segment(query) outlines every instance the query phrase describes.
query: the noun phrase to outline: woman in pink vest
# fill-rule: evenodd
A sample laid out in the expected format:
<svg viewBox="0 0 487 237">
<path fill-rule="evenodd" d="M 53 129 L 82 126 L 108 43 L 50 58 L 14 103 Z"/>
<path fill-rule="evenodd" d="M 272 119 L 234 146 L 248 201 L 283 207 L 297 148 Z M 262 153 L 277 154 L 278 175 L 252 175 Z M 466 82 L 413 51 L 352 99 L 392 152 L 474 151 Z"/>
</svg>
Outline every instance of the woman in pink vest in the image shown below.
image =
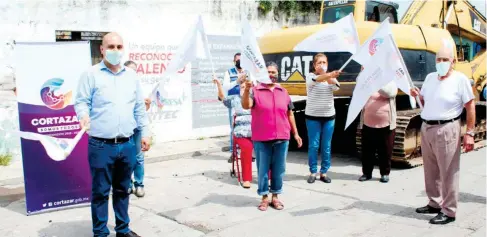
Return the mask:
<svg viewBox="0 0 487 237">
<path fill-rule="evenodd" d="M 273 62 L 269 62 L 266 66 L 271 80 L 269 84 L 260 83 L 252 88 L 252 82 L 247 80 L 246 85 L 242 98 L 242 107 L 245 109 L 251 109 L 252 120 L 251 124 L 252 134 L 252 139 L 256 156 L 256 161 L 258 172 L 258 195 L 262 196 L 262 200 L 258 208 L 262 211 L 266 211 L 269 205 L 278 210 L 285 208 L 277 195 L 282 193 L 283 179 L 285 171 L 285 166 L 291 130 L 299 148 L 302 146 L 302 141 L 298 133 L 292 109 L 294 108 L 290 97 L 286 89 L 277 84 L 278 68 L 277 64 Z M 269 190 L 268 173 L 271 169 L 271 184 Z M 272 197 L 269 201 L 268 194 L 272 192 Z"/>
</svg>

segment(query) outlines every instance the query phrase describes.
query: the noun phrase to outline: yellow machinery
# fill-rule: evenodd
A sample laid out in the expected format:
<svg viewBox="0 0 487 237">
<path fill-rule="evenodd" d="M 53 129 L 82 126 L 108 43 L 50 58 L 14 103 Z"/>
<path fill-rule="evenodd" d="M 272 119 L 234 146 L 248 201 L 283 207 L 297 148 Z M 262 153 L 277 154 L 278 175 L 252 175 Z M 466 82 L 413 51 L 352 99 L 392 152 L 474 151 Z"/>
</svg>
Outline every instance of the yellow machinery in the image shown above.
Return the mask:
<svg viewBox="0 0 487 237">
<path fill-rule="evenodd" d="M 372 1 L 336 0 L 338 1 L 323 1 L 320 17 L 320 24 L 300 27 L 280 29 L 267 34 L 259 39 L 259 45 L 266 61 L 275 61 L 279 66 L 279 82 L 294 96 L 306 96 L 305 76 L 310 70 L 314 53 L 310 52 L 294 52 L 292 48 L 307 37 L 350 13 L 353 13 L 360 41 L 364 43 L 374 32 L 383 20 L 389 17 L 394 38 L 401 52 L 414 84 L 420 88 L 427 74 L 435 71 L 435 55 L 443 39 L 449 39 L 457 45 L 455 69 L 462 72 L 470 78 L 477 102 L 476 141 L 485 139 L 485 95 L 481 95 L 485 89 L 486 79 L 486 18 L 467 1 L 442 1 L 438 0 L 422 1 L 414 0 L 400 22 L 397 15 L 398 4 L 392 2 Z M 422 163 L 420 147 L 420 132 L 421 120 L 419 116 L 420 110 L 411 108 L 409 97 L 400 92 L 397 98 L 398 115 L 393 160 L 404 163 L 411 167 Z M 341 85 L 340 90 L 335 92 L 335 105 L 337 116 L 333 141 L 333 150 L 341 151 L 361 150 L 360 130 L 356 130 L 358 119 L 345 131 L 343 131 L 348 107 L 357 76 L 362 66 L 352 60 L 338 79 Z M 298 128 L 302 137 L 306 140 L 306 129 L 304 121 L 304 110 L 307 99 L 297 99 L 295 103 Z M 328 70 L 337 70 L 350 58 L 350 53 L 326 53 L 329 63 Z M 465 112 L 462 121 L 465 123 Z"/>
</svg>

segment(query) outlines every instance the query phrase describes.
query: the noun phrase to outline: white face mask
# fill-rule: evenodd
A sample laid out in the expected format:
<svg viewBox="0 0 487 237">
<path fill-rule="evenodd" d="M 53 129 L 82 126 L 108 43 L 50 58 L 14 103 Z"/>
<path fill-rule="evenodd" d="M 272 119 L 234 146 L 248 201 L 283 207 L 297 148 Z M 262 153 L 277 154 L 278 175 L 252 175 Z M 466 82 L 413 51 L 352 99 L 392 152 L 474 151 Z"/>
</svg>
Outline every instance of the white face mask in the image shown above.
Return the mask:
<svg viewBox="0 0 487 237">
<path fill-rule="evenodd" d="M 123 51 L 107 50 L 105 50 L 105 59 L 112 65 L 119 65 L 123 56 Z"/>
<path fill-rule="evenodd" d="M 449 72 L 451 66 L 451 62 L 447 61 L 449 62 L 444 62 L 436 63 L 436 69 L 439 75 L 443 77 L 444 76 Z"/>
</svg>

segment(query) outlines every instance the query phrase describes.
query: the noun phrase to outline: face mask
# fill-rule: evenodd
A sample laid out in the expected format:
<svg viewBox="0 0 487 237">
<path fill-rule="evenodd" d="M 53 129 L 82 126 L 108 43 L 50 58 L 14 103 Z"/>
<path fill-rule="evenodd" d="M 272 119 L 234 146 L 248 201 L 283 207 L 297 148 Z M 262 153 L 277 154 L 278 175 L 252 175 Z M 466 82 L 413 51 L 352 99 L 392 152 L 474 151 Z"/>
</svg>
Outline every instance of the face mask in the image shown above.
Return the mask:
<svg viewBox="0 0 487 237">
<path fill-rule="evenodd" d="M 274 76 L 273 77 L 271 74 L 270 79 L 272 83 L 276 83 L 278 80 L 278 78 Z"/>
<path fill-rule="evenodd" d="M 326 74 L 327 70 L 327 65 L 325 65 L 321 66 L 321 67 Z"/>
<path fill-rule="evenodd" d="M 240 60 L 238 60 L 235 62 L 235 66 L 239 69 L 241 69 L 240 62 Z"/>
<path fill-rule="evenodd" d="M 436 63 L 436 69 L 439 75 L 441 76 L 445 76 L 448 72 L 450 70 L 451 62 L 447 61 L 449 62 L 444 62 Z"/>
<path fill-rule="evenodd" d="M 121 51 L 109 50 L 105 50 L 105 59 L 112 65 L 119 65 L 121 61 L 122 55 L 123 57 L 123 52 Z"/>
</svg>

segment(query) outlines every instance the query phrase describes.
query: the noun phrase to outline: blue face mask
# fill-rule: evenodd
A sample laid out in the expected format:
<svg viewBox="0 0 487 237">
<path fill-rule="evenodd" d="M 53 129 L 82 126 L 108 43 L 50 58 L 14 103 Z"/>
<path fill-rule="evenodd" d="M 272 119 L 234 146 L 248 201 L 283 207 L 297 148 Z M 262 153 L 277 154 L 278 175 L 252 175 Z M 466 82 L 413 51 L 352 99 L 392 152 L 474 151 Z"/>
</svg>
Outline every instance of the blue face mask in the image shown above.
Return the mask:
<svg viewBox="0 0 487 237">
<path fill-rule="evenodd" d="M 447 61 L 449 62 L 444 62 L 436 63 L 436 69 L 439 75 L 443 77 L 444 76 L 447 74 L 450 69 L 451 63 L 451 62 Z"/>
<path fill-rule="evenodd" d="M 112 65 L 119 65 L 121 61 L 122 55 L 123 57 L 123 52 L 121 51 L 109 50 L 105 50 L 105 59 Z"/>
</svg>

